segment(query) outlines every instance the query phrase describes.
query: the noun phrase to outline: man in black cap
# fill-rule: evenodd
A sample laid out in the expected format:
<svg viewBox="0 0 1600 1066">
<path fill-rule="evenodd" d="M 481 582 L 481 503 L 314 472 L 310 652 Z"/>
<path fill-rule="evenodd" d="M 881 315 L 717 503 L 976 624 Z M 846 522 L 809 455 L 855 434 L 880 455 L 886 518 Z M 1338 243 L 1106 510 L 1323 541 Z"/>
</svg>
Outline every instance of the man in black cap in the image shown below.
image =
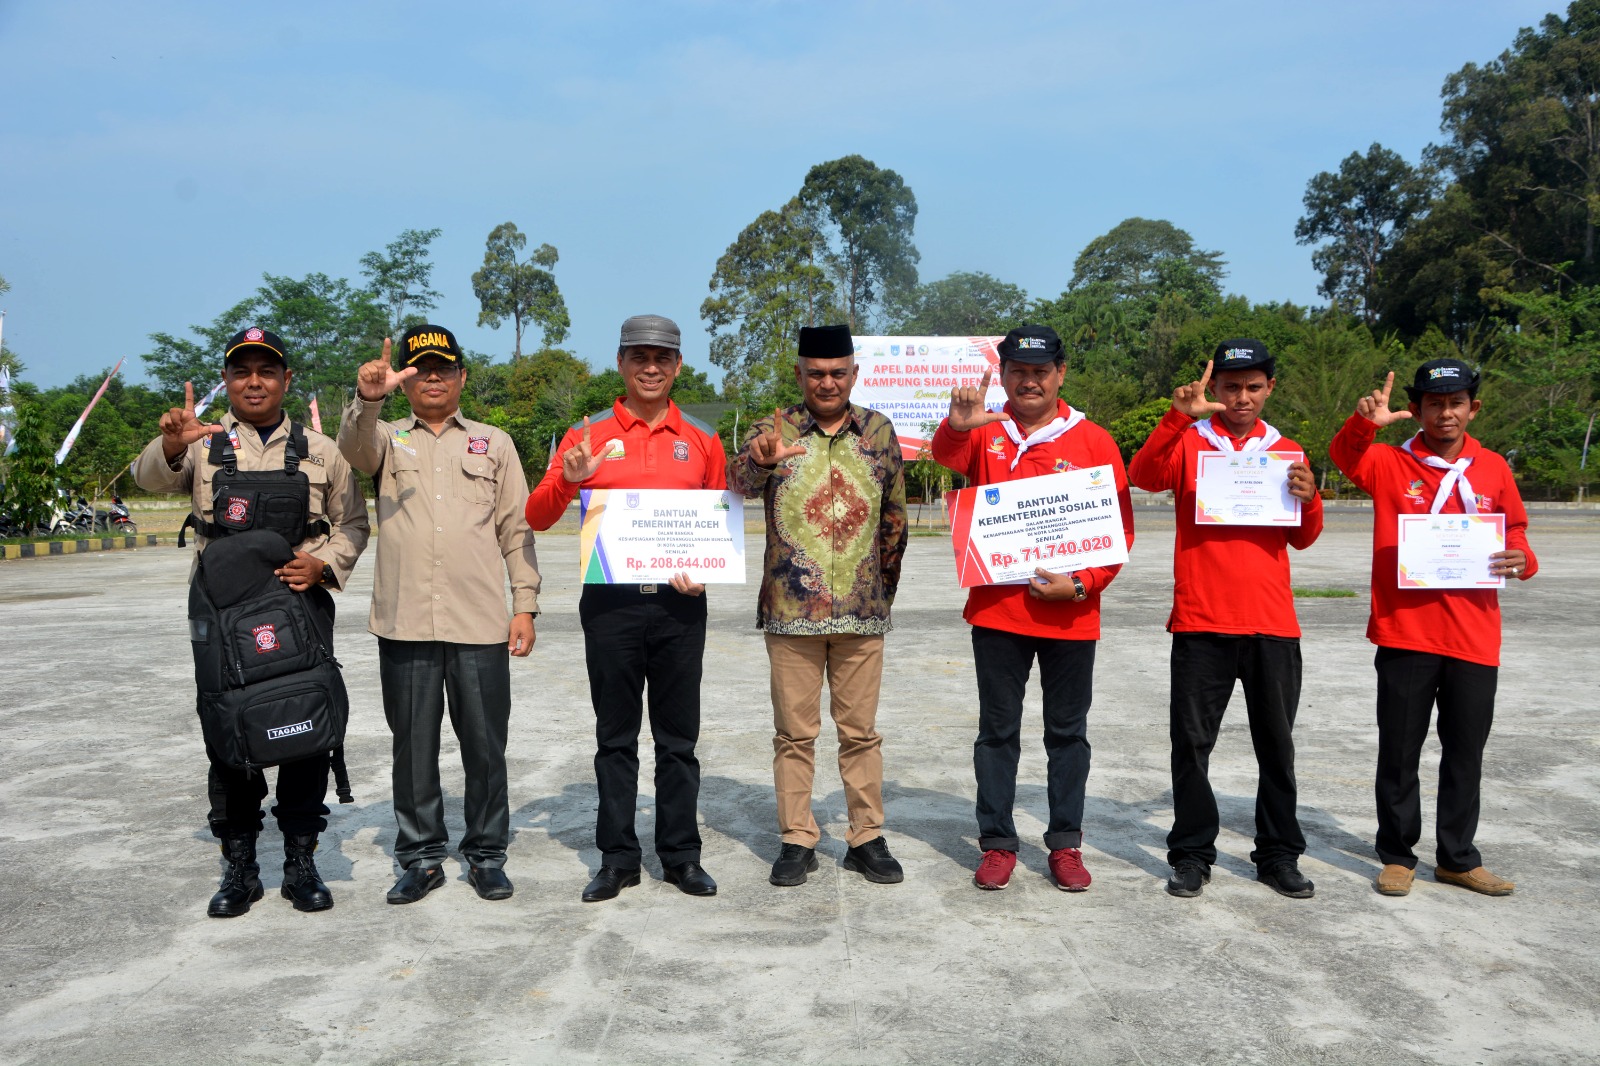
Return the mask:
<svg viewBox="0 0 1600 1066">
<path fill-rule="evenodd" d="M 1178 897 L 1199 896 L 1216 860 L 1219 814 L 1208 776 L 1209 759 L 1236 681 L 1242 682 L 1258 771 L 1254 861 L 1258 880 L 1290 898 L 1311 898 L 1315 888 L 1296 865 L 1306 846 L 1297 818 L 1292 730 L 1298 706 L 1302 665 L 1287 548 L 1302 550 L 1314 543 L 1322 528 L 1322 505 L 1302 449 L 1261 418 L 1262 407 L 1275 388 L 1275 361 L 1261 341 L 1242 338 L 1220 342 L 1200 379 L 1175 389 L 1170 409 L 1128 466 L 1129 479 L 1142 490 L 1175 492 L 1177 521 L 1173 605 L 1167 628 L 1172 635 L 1169 708 L 1174 824 L 1168 838 L 1168 859 L 1174 870 L 1166 891 Z M 1303 456 L 1288 468 L 1288 491 L 1301 502 L 1301 524 L 1291 527 L 1201 523 L 1196 520 L 1196 483 L 1201 453 L 1295 452 Z"/>
<path fill-rule="evenodd" d="M 387 338 L 381 356 L 359 368 L 356 395 L 345 412 L 337 442 L 353 466 L 375 478 L 380 531 L 369 629 L 379 639 L 379 662 L 385 714 L 393 734 L 393 785 L 397 832 L 394 857 L 404 871 L 386 897 L 392 905 L 416 902 L 444 883 L 448 841 L 438 766 L 446 697 L 465 772 L 466 832 L 460 843 L 469 882 L 482 899 L 510 898 L 514 885 L 504 870 L 510 830 L 505 751 L 511 704 L 510 657 L 526 657 L 534 646 L 539 580 L 533 535 L 521 518 L 527 483 L 514 443 L 501 429 L 462 417 L 458 405 L 466 377 L 463 354 L 449 329 L 421 324 L 399 338 L 403 368 L 395 371 Z M 393 422 L 379 420 L 385 399 L 397 386 L 404 390 L 412 413 Z M 504 589 L 510 580 L 510 612 Z"/>
<path fill-rule="evenodd" d="M 1333 462 L 1374 501 L 1371 609 L 1367 633 L 1376 650 L 1378 740 L 1376 849 L 1384 865 L 1375 882 L 1378 893 L 1399 896 L 1409 893 L 1417 860 L 1414 849 L 1422 830 L 1418 763 L 1435 705 L 1441 752 L 1437 809 L 1435 878 L 1488 896 L 1510 895 L 1515 885 L 1485 869 L 1474 840 L 1479 818 L 1482 757 L 1493 718 L 1501 643 L 1501 623 L 1497 589 L 1402 587 L 1398 575 L 1399 526 L 1404 516 L 1434 514 L 1503 514 L 1505 550 L 1491 554 L 1486 577 L 1529 579 L 1539 568 L 1526 536 L 1527 515 L 1510 469 L 1501 456 L 1483 447 L 1466 430 L 1481 410 L 1478 373 L 1462 361 L 1445 358 L 1418 367 L 1404 411 L 1388 407 L 1395 374 L 1389 372 L 1382 387 L 1363 397 L 1329 446 Z M 1420 431 L 1398 447 L 1375 443 L 1379 429 L 1407 419 L 1419 422 Z"/>
<path fill-rule="evenodd" d="M 970 590 L 964 616 L 971 624 L 979 702 L 979 726 L 974 752 L 981 859 L 973 880 L 981 890 L 1005 889 L 1015 866 L 1020 843 L 1013 817 L 1024 691 L 1036 657 L 1043 691 L 1044 743 L 1047 755 L 1049 819 L 1044 837 L 1052 877 L 1062 891 L 1086 891 L 1092 880 L 1081 859 L 1082 821 L 1091 750 L 1086 733 L 1096 647 L 1100 634 L 1100 595 L 1121 568 L 1107 565 L 1059 575 L 1040 568 L 1027 584 L 976 586 Z M 1025 325 L 1009 332 L 997 348 L 1007 401 L 1001 411 L 989 411 L 984 401 L 992 375 L 987 370 L 978 385 L 953 388 L 949 415 L 938 427 L 931 446 L 935 460 L 966 477 L 971 485 L 986 485 L 1078 469 L 1108 467 L 1113 471 L 1127 544 L 1131 549 L 1134 534 L 1131 498 L 1120 452 L 1110 434 L 1060 399 L 1066 353 L 1050 327 Z"/>
<path fill-rule="evenodd" d="M 821 836 L 811 806 L 822 683 L 827 678 L 849 820 L 844 866 L 877 883 L 900 883 L 904 873 L 883 839 L 881 735 L 875 730 L 885 641 L 907 539 L 902 449 L 888 417 L 848 402 L 857 373 L 849 327 L 842 325 L 800 328 L 796 374 L 804 402 L 755 423 L 730 474 L 744 496 L 763 498 L 766 517 L 766 550 L 757 614 L 769 655 L 775 728 L 773 769 L 782 847 L 769 879 L 773 885 L 799 886 L 818 865 L 814 850 Z"/>
<path fill-rule="evenodd" d="M 230 410 L 216 423 L 202 423 L 197 414 L 192 383 L 185 382 L 185 403 L 161 416 L 160 433 L 133 463 L 133 479 L 148 492 L 191 492 L 198 554 L 213 540 L 270 518 L 272 529 L 298 525 L 306 535 L 295 546 L 295 557 L 277 573 L 289 589 L 309 595 L 331 623 L 334 607 L 327 590 L 341 590 L 370 536 L 366 506 L 353 473 L 330 439 L 287 418 L 281 408 L 292 378 L 282 341 L 271 332 L 254 325 L 233 336 L 225 349 L 223 374 Z M 260 804 L 268 791 L 264 773 L 227 766 L 208 743 L 211 832 L 218 840 L 227 865 L 220 888 L 207 907 L 210 917 L 232 917 L 244 914 L 263 894 L 255 845 L 263 820 Z M 280 893 L 302 912 L 328 909 L 334 902 L 312 859 L 320 834 L 326 830 L 329 752 L 278 765 L 274 816 L 283 835 L 286 860 Z M 285 470 L 291 441 L 295 442 L 295 466 L 308 484 L 309 504 L 294 514 L 254 515 L 243 499 L 224 502 L 228 466 L 218 463 L 210 443 L 214 434 L 226 435 L 225 454 L 239 471 Z M 218 503 L 232 513 L 218 514 Z M 286 497 L 275 493 L 273 506 Z"/>
</svg>

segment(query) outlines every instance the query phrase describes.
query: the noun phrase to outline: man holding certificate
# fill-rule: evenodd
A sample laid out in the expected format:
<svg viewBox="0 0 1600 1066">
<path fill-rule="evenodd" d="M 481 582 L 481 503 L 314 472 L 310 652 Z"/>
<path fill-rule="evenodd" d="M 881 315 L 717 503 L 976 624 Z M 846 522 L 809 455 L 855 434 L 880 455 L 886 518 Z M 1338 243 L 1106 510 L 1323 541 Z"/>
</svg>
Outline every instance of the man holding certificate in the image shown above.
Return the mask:
<svg viewBox="0 0 1600 1066">
<path fill-rule="evenodd" d="M 904 873 L 883 839 L 881 736 L 875 728 L 886 635 L 907 538 L 902 450 L 891 421 L 880 413 L 848 402 L 857 372 L 850 328 L 842 325 L 800 328 L 796 373 L 804 403 L 755 422 L 731 473 L 742 494 L 763 499 L 766 517 L 766 549 L 757 616 L 769 654 L 775 730 L 773 772 L 782 846 L 769 878 L 775 886 L 798 886 L 819 866 L 815 854 L 820 832 L 811 810 L 815 741 L 821 726 L 820 692 L 826 676 L 849 818 L 845 867 L 876 883 L 900 883 Z"/>
<path fill-rule="evenodd" d="M 1385 865 L 1375 881 L 1380 894 L 1401 896 L 1409 892 L 1418 858 L 1413 849 L 1422 832 L 1418 764 L 1435 704 L 1441 749 L 1437 809 L 1435 878 L 1488 895 L 1509 895 L 1515 884 L 1486 870 L 1473 842 L 1479 820 L 1482 756 L 1493 718 L 1501 638 L 1497 588 L 1508 575 L 1526 581 L 1539 567 L 1526 538 L 1527 515 L 1507 463 L 1466 433 L 1480 409 L 1478 374 L 1461 361 L 1445 358 L 1423 363 L 1408 389 L 1409 408 L 1395 412 L 1388 405 L 1395 374 L 1388 374 L 1383 387 L 1364 397 L 1330 444 L 1331 460 L 1374 501 L 1374 545 L 1368 637 L 1378 648 L 1374 661 L 1378 680 L 1377 852 Z M 1374 442 L 1382 427 L 1414 418 L 1421 430 L 1398 448 Z"/>
<path fill-rule="evenodd" d="M 596 726 L 595 769 L 599 794 L 596 836 L 602 866 L 581 895 L 585 902 L 605 901 L 640 883 L 641 847 L 634 827 L 639 767 L 638 744 L 646 685 L 655 752 L 656 848 L 666 880 L 690 895 L 714 896 L 718 887 L 701 866 L 701 840 L 696 819 L 701 769 L 694 753 L 700 727 L 700 690 L 707 612 L 703 585 L 680 571 L 665 584 L 584 584 L 579 605 Z M 679 327 L 663 316 L 639 315 L 624 321 L 616 360 L 627 392 L 607 412 L 589 417 L 566 433 L 544 476 L 526 500 L 525 517 L 534 530 L 547 530 L 559 520 L 581 489 L 726 489 L 726 459 L 720 440 L 710 428 L 683 413 L 668 395 L 682 366 Z"/>
<path fill-rule="evenodd" d="M 1307 549 L 1322 531 L 1323 509 L 1302 449 L 1260 418 L 1263 406 L 1275 387 L 1275 361 L 1260 340 L 1223 340 L 1199 380 L 1174 391 L 1172 406 L 1128 466 L 1130 481 L 1149 492 L 1174 491 L 1177 520 L 1173 606 L 1166 629 L 1172 634 L 1169 711 L 1174 823 L 1167 840 L 1173 873 L 1166 890 L 1179 898 L 1199 896 L 1216 860 L 1219 813 L 1208 777 L 1209 760 L 1236 680 L 1242 682 L 1258 772 L 1254 861 L 1258 880 L 1291 898 L 1311 898 L 1315 888 L 1296 865 L 1306 846 L 1297 818 L 1292 731 L 1300 695 L 1302 664 L 1287 548 Z"/>
<path fill-rule="evenodd" d="M 1064 551 L 1022 583 L 977 585 L 971 589 L 963 616 L 971 623 L 979 699 L 979 726 L 974 752 L 980 847 L 984 853 L 973 880 L 980 889 L 1005 889 L 1016 863 L 1019 839 L 1013 818 L 1024 689 L 1037 657 L 1043 691 L 1044 742 L 1047 753 L 1049 820 L 1044 836 L 1051 874 L 1062 891 L 1083 891 L 1092 881 L 1081 859 L 1082 819 L 1090 753 L 1086 732 L 1096 646 L 1100 633 L 1099 596 L 1120 569 L 1120 564 L 1070 570 L 1070 556 Z M 1026 325 L 1010 331 L 997 347 L 1006 402 L 1001 411 L 986 410 L 985 399 L 991 378 L 987 370 L 977 385 L 953 388 L 949 415 L 939 426 L 931 445 L 934 459 L 981 487 L 1077 470 L 1110 470 L 1127 547 L 1134 541 L 1131 502 L 1121 454 L 1110 435 L 1059 398 L 1066 360 L 1060 339 L 1050 327 Z M 1013 512 L 1018 516 L 1052 512 L 1051 505 Z"/>
</svg>

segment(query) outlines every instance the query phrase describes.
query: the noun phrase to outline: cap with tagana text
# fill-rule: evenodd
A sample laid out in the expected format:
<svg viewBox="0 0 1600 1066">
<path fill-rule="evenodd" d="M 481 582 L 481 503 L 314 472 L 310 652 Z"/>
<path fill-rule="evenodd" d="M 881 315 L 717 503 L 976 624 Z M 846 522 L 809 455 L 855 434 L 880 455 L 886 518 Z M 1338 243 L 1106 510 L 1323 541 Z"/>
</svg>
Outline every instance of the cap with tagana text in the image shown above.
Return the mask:
<svg viewBox="0 0 1600 1066">
<path fill-rule="evenodd" d="M 453 363 L 461 362 L 463 354 L 452 332 L 438 325 L 423 324 L 408 329 L 400 338 L 401 355 L 405 366 L 412 365 L 425 356 L 433 355 Z"/>
<path fill-rule="evenodd" d="M 630 317 L 622 325 L 618 348 L 639 347 L 658 347 L 676 351 L 681 351 L 681 331 L 673 320 L 660 315 L 644 314 Z"/>
<path fill-rule="evenodd" d="M 1025 324 L 1008 332 L 995 348 L 1002 362 L 1008 360 L 1028 364 L 1041 364 L 1054 362 L 1064 358 L 1064 348 L 1056 332 L 1050 326 Z"/>
<path fill-rule="evenodd" d="M 235 334 L 228 342 L 225 348 L 224 362 L 253 350 L 259 350 L 274 356 L 286 367 L 287 363 L 284 344 L 275 334 L 257 326 L 251 326 Z"/>
<path fill-rule="evenodd" d="M 1270 378 L 1274 377 L 1275 360 L 1264 343 L 1256 339 L 1244 338 L 1235 338 L 1222 341 L 1215 348 L 1212 355 L 1213 373 L 1237 370 L 1260 369 Z"/>
<path fill-rule="evenodd" d="M 797 356 L 801 358 L 823 359 L 854 358 L 855 348 L 849 325 L 803 326 L 799 328 Z"/>
<path fill-rule="evenodd" d="M 1476 390 L 1480 380 L 1478 373 L 1462 361 L 1450 358 L 1440 358 L 1423 363 L 1417 370 L 1413 384 L 1404 387 L 1412 402 L 1417 402 L 1424 393 L 1447 393 Z"/>
</svg>

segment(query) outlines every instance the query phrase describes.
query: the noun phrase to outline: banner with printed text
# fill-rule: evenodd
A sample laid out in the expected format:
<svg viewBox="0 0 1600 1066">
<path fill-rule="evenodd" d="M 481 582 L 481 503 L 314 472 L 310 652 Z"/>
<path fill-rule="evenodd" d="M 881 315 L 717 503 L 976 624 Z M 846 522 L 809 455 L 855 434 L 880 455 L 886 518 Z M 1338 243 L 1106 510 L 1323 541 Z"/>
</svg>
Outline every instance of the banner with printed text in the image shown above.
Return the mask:
<svg viewBox="0 0 1600 1066">
<path fill-rule="evenodd" d="M 923 446 L 931 440 L 933 428 L 948 415 L 951 388 L 958 386 L 977 386 L 986 370 L 994 370 L 986 399 L 988 408 L 998 411 L 1006 399 L 999 379 L 997 346 L 1001 336 L 951 337 L 904 337 L 858 336 L 854 338 L 858 375 L 850 401 L 882 413 L 892 421 L 906 461 L 914 460 Z"/>
</svg>

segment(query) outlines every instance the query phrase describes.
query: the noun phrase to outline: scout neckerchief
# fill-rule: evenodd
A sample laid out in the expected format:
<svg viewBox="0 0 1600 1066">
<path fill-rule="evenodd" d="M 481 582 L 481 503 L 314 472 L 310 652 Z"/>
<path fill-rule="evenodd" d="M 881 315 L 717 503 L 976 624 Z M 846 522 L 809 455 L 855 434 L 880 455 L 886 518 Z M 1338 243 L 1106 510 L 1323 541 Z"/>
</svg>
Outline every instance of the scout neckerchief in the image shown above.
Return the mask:
<svg viewBox="0 0 1600 1066">
<path fill-rule="evenodd" d="M 1225 434 L 1218 434 L 1212 424 L 1212 419 L 1203 419 L 1193 424 L 1196 431 L 1219 451 L 1232 452 L 1236 450 L 1231 438 Z M 1247 437 L 1239 450 L 1245 452 L 1266 450 L 1281 439 L 1281 433 L 1263 420 L 1258 420 L 1258 424 L 1263 428 L 1263 435 L 1258 437 Z"/>
<path fill-rule="evenodd" d="M 1085 418 L 1084 414 L 1068 406 L 1069 415 L 1065 419 L 1058 414 L 1053 420 L 1024 438 L 1016 427 L 1014 419 L 1003 421 L 1001 424 L 1008 436 L 1017 446 L 1017 452 L 1010 464 L 1010 469 L 1014 470 L 1025 452 L 1034 446 L 1052 441 L 1069 431 Z"/>
<path fill-rule="evenodd" d="M 1466 475 L 1466 471 L 1473 461 L 1472 457 L 1462 456 L 1453 464 L 1436 455 L 1418 455 L 1413 447 L 1416 436 L 1404 442 L 1402 448 L 1416 460 L 1429 467 L 1448 471 L 1441 482 L 1430 509 L 1430 513 L 1439 513 L 1448 497 L 1451 489 L 1455 487 L 1463 503 L 1464 512 L 1468 514 L 1479 513 L 1474 491 Z"/>
</svg>

